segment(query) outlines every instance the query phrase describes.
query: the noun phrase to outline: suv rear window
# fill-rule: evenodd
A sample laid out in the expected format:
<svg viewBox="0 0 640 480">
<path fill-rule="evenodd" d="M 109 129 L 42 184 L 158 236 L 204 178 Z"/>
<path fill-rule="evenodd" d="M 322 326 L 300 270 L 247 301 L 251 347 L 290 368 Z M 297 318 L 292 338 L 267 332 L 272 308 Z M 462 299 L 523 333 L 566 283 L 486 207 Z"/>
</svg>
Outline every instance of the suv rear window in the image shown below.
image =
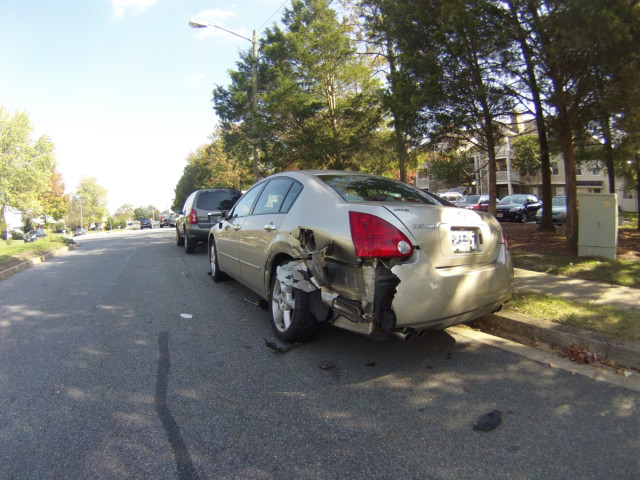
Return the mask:
<svg viewBox="0 0 640 480">
<path fill-rule="evenodd" d="M 199 194 L 197 199 L 196 208 L 206 210 L 230 210 L 241 195 L 240 191 L 230 190 L 217 190 L 213 191 L 203 191 Z"/>
</svg>

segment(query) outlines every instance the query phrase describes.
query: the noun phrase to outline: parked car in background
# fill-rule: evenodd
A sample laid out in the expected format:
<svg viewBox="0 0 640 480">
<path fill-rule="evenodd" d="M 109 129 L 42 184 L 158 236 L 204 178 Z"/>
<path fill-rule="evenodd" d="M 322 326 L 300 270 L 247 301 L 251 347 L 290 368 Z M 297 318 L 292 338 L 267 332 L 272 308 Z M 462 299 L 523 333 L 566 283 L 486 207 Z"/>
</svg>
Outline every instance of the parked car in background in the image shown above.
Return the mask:
<svg viewBox="0 0 640 480">
<path fill-rule="evenodd" d="M 527 222 L 535 219 L 535 215 L 538 209 L 542 207 L 542 203 L 535 195 L 529 194 L 516 194 L 505 197 L 499 201 L 496 207 L 496 216 L 499 221 L 522 222 Z"/>
<path fill-rule="evenodd" d="M 462 193 L 455 191 L 448 191 L 446 192 L 441 192 L 437 194 L 440 197 L 450 202 L 455 203 L 463 197 Z"/>
<path fill-rule="evenodd" d="M 383 339 L 392 334 L 408 339 L 427 329 L 442 329 L 495 311 L 510 298 L 513 286 L 513 268 L 500 225 L 494 217 L 455 207 L 402 182 L 364 173 L 332 171 L 298 171 L 275 174 L 255 184 L 211 229 L 208 239 L 210 273 L 215 282 L 229 275 L 268 301 L 268 308 L 273 331 L 280 340 L 290 342 L 309 340 L 316 334 L 320 322 L 327 322 L 354 332 Z"/>
<path fill-rule="evenodd" d="M 185 247 L 185 252 L 189 254 L 194 252 L 198 244 L 207 242 L 209 231 L 214 223 L 218 222 L 224 212 L 230 210 L 242 194 L 239 190 L 226 188 L 218 189 L 203 189 L 192 192 L 186 200 L 180 215 L 176 220 L 176 245 Z"/>
<path fill-rule="evenodd" d="M 175 212 L 170 211 L 166 211 L 161 214 L 159 222 L 159 227 L 162 228 L 166 226 L 169 227 L 175 227 L 176 221 L 175 222 L 176 216 Z"/>
<path fill-rule="evenodd" d="M 464 197 L 463 197 L 456 202 L 457 207 L 486 212 L 488 212 L 489 204 L 489 195 L 469 195 Z"/>
<path fill-rule="evenodd" d="M 31 230 L 24 234 L 24 242 L 27 243 L 35 242 L 38 238 L 38 236 L 36 230 Z"/>
<path fill-rule="evenodd" d="M 567 210 L 566 197 L 565 195 L 559 195 L 552 198 L 552 202 L 551 206 L 552 210 L 552 219 L 554 224 L 560 225 L 564 225 L 566 222 L 566 214 Z M 539 208 L 536 214 L 536 223 L 540 224 L 542 222 L 542 218 L 543 208 Z"/>
<path fill-rule="evenodd" d="M 74 231 L 73 236 L 80 236 L 86 234 L 86 229 L 79 227 Z"/>
<path fill-rule="evenodd" d="M 153 224 L 151 219 L 149 218 L 145 218 L 140 220 L 140 229 L 144 229 L 147 228 L 151 229 L 153 228 Z"/>
</svg>

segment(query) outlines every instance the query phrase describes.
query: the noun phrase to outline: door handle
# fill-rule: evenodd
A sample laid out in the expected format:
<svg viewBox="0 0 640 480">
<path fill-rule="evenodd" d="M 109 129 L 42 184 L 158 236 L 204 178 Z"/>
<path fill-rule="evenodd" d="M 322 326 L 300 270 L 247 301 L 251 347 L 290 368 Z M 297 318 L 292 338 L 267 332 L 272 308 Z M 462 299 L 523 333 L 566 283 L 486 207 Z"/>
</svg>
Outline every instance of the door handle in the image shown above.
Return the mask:
<svg viewBox="0 0 640 480">
<path fill-rule="evenodd" d="M 268 224 L 264 226 L 264 229 L 267 231 L 272 231 L 276 229 L 276 226 L 272 224 Z"/>
</svg>

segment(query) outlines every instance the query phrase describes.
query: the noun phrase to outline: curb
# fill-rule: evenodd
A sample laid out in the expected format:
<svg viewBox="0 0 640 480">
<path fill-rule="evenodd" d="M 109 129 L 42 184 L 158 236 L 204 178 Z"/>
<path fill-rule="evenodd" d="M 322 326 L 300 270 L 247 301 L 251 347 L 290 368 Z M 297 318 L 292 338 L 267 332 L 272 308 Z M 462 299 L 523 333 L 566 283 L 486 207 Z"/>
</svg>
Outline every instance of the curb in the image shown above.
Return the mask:
<svg viewBox="0 0 640 480">
<path fill-rule="evenodd" d="M 60 255 L 69 251 L 71 247 L 69 246 L 65 246 L 58 249 L 38 257 L 36 257 L 4 270 L 0 272 L 0 280 L 4 280 L 17 273 L 31 267 L 39 264 L 46 260 L 54 257 Z"/>
<path fill-rule="evenodd" d="M 565 351 L 568 344 L 580 347 L 601 357 L 620 365 L 632 368 L 640 368 L 640 342 L 618 339 L 610 339 L 604 335 L 512 312 L 503 311 L 498 314 L 486 315 L 466 324 L 484 332 L 524 344 L 544 343 L 554 349 Z"/>
</svg>

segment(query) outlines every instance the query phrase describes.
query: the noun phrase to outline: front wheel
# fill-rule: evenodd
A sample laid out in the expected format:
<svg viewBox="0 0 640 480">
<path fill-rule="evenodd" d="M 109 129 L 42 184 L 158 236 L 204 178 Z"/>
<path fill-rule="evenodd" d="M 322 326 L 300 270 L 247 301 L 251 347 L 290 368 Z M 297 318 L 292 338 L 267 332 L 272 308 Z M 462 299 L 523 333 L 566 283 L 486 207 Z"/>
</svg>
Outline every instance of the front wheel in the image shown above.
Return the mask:
<svg viewBox="0 0 640 480">
<path fill-rule="evenodd" d="M 184 239 L 180 234 L 178 229 L 176 227 L 176 245 L 180 247 L 180 246 L 184 246 Z"/>
<path fill-rule="evenodd" d="M 209 244 L 209 253 L 210 273 L 212 280 L 217 283 L 218 282 L 226 279 L 227 275 L 219 269 L 218 261 L 217 252 L 214 239 L 210 237 Z"/>
<path fill-rule="evenodd" d="M 274 271 L 270 291 L 270 318 L 273 331 L 278 339 L 285 342 L 302 342 L 310 340 L 316 336 L 318 329 L 318 323 L 311 312 L 310 303 L 310 294 L 280 281 Z"/>
</svg>

